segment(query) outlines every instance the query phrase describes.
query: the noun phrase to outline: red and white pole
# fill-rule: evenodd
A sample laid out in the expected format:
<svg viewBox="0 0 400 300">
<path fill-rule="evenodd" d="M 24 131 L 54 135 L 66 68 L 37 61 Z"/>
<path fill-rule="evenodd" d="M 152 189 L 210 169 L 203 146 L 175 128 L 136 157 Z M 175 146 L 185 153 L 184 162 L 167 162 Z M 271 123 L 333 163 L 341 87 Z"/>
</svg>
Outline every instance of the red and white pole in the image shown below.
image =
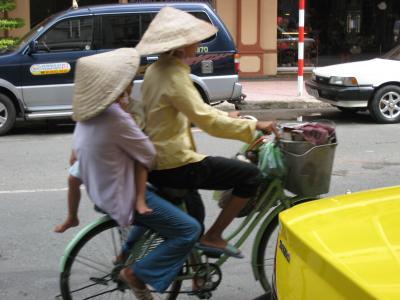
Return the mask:
<svg viewBox="0 0 400 300">
<path fill-rule="evenodd" d="M 305 13 L 305 0 L 299 0 L 299 18 L 298 39 L 298 87 L 297 92 L 298 90 L 298 96 L 303 96 L 304 76 L 303 78 L 304 70 L 304 35 Z"/>
</svg>

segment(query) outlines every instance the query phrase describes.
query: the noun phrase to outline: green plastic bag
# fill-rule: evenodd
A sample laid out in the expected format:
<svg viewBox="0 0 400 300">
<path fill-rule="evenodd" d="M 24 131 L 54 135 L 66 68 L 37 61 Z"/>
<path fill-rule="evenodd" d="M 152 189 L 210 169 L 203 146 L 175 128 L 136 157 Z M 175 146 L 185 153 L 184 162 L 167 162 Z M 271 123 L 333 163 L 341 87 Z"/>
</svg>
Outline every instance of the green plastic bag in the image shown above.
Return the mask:
<svg viewBox="0 0 400 300">
<path fill-rule="evenodd" d="M 286 175 L 286 171 L 287 171 L 285 162 L 282 154 L 280 149 L 277 144 L 271 141 L 267 143 L 260 147 L 259 153 L 259 157 L 258 166 L 261 171 L 262 175 L 267 178 L 282 178 Z"/>
</svg>

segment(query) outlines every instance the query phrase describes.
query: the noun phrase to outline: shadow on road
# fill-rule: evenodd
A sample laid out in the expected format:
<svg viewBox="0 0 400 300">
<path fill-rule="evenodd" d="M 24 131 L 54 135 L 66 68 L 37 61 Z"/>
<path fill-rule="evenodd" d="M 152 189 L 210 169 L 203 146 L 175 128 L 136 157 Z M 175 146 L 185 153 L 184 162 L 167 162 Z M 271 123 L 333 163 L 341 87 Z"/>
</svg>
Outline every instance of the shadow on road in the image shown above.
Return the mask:
<svg viewBox="0 0 400 300">
<path fill-rule="evenodd" d="M 251 115 L 260 120 L 269 120 L 292 121 L 301 116 L 303 121 L 315 121 L 321 119 L 330 120 L 338 124 L 376 124 L 368 112 L 352 113 L 346 113 L 334 108 L 323 109 L 286 109 L 256 110 L 242 110 L 240 115 Z M 72 120 L 42 120 L 40 121 L 17 121 L 16 126 L 6 135 L 11 136 L 34 135 L 51 134 L 69 134 L 73 132 L 75 124 Z"/>
<path fill-rule="evenodd" d="M 31 135 L 54 134 L 62 134 L 64 133 L 69 134 L 74 131 L 75 123 L 71 120 L 42 120 L 40 121 L 17 121 L 14 128 L 11 131 L 7 133 L 7 136 L 14 136 Z"/>
<path fill-rule="evenodd" d="M 258 297 L 253 299 L 254 300 L 271 300 L 271 297 L 265 294 L 266 295 L 262 295 Z"/>
</svg>

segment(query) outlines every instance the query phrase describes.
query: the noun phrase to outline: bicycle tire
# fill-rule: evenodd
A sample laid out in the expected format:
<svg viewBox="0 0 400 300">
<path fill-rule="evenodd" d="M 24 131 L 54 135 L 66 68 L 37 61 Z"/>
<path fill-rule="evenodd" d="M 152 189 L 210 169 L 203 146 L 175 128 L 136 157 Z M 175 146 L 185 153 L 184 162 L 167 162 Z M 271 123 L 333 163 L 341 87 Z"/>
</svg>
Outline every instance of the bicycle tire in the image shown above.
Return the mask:
<svg viewBox="0 0 400 300">
<path fill-rule="evenodd" d="M 275 252 L 277 240 L 278 219 L 278 215 L 276 215 L 269 224 L 266 228 L 262 236 L 257 253 L 257 264 L 258 272 L 260 276 L 259 281 L 266 294 L 270 294 L 272 291 L 272 275 L 270 276 L 274 270 L 273 271 L 274 266 Z"/>
<path fill-rule="evenodd" d="M 65 267 L 60 276 L 60 287 L 63 300 L 104 299 L 136 299 L 126 286 L 118 278 L 119 271 L 121 267 L 116 266 L 112 263 L 113 259 L 119 252 L 124 238 L 120 228 L 115 221 L 110 220 L 100 224 L 85 234 L 71 251 L 69 256 L 66 260 Z M 182 281 L 174 281 L 165 294 L 154 294 L 155 299 L 175 300 L 178 296 L 181 288 Z M 110 239 L 115 244 L 110 246 Z M 119 238 L 119 242 L 115 240 Z M 100 245 L 105 247 L 98 247 Z"/>
<path fill-rule="evenodd" d="M 272 287 L 273 281 L 272 277 L 274 270 L 275 265 L 276 243 L 277 245 L 278 227 L 279 219 L 277 214 L 271 221 L 268 225 L 264 230 L 261 240 L 258 247 L 256 260 L 260 283 L 267 295 L 268 294 L 273 295 L 273 291 Z M 296 202 L 292 202 L 292 207 L 302 203 L 319 199 L 312 197 L 308 198 L 304 198 Z M 266 266 L 267 260 L 270 264 Z"/>
</svg>

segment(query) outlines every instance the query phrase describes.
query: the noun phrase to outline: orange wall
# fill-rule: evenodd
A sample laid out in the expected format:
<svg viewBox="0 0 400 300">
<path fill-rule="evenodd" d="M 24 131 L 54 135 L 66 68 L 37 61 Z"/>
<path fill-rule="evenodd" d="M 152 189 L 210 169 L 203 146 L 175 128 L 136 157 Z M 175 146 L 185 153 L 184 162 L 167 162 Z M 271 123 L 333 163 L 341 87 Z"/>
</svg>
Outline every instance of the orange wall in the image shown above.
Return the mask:
<svg viewBox="0 0 400 300">
<path fill-rule="evenodd" d="M 16 0 L 16 9 L 10 12 L 9 13 L 9 17 L 12 18 L 20 18 L 24 19 L 25 25 L 24 27 L 18 29 L 12 30 L 10 30 L 10 36 L 16 37 L 20 37 L 30 30 L 30 7 L 29 0 Z"/>
<path fill-rule="evenodd" d="M 224 22 L 233 36 L 241 56 L 240 69 L 240 75 L 250 77 L 263 77 L 269 75 L 276 75 L 277 69 L 277 54 L 276 43 L 277 39 L 276 32 L 277 6 L 277 0 L 216 0 L 216 8 L 217 12 Z"/>
</svg>

